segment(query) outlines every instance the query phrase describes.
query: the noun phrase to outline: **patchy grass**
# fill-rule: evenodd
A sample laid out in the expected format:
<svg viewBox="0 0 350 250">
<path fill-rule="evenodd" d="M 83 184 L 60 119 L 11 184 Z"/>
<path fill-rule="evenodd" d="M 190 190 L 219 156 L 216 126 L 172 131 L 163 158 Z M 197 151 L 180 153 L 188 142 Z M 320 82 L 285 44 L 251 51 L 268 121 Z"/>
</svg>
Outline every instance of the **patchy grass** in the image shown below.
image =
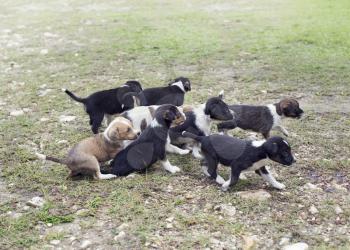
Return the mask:
<svg viewBox="0 0 350 250">
<path fill-rule="evenodd" d="M 61 240 L 62 246 L 71 246 L 69 239 L 72 232 L 48 232 L 48 224 L 53 224 L 53 228 L 77 223 L 81 228 L 79 239 L 88 234 L 97 244 L 117 244 L 122 248 L 218 248 L 217 240 L 229 248 L 241 247 L 243 235 L 255 234 L 259 236 L 258 249 L 278 248 L 281 237 L 289 236 L 293 242 L 306 241 L 313 249 L 349 249 L 349 205 L 350 91 L 350 36 L 349 1 L 302 0 L 216 1 L 118 1 L 48 1 L 39 0 L 32 3 L 20 0 L 0 2 L 0 80 L 1 84 L 0 101 L 0 156 L 1 175 L 0 192 L 5 188 L 12 199 L 0 203 L 0 243 L 3 248 L 38 248 L 54 239 Z M 72 145 L 91 134 L 86 114 L 81 106 L 71 101 L 60 89 L 66 87 L 83 96 L 97 90 L 118 86 L 128 79 L 139 79 L 145 87 L 158 86 L 179 75 L 190 77 L 194 89 L 186 97 L 186 104 L 199 103 L 225 89 L 227 103 L 266 103 L 274 102 L 285 96 L 293 96 L 299 99 L 306 112 L 304 119 L 284 121 L 291 134 L 289 140 L 298 159 L 296 167 L 284 168 L 274 165 L 279 177 L 289 188 L 281 193 L 269 187 L 257 176 L 250 176 L 225 193 L 200 173 L 199 162 L 188 156 L 170 156 L 171 162 L 181 167 L 184 172 L 171 176 L 156 166 L 143 175 L 103 182 L 99 182 L 86 178 L 76 181 L 67 180 L 67 168 L 56 164 L 38 161 L 33 153 L 37 151 L 62 157 Z M 273 196 L 266 202 L 247 201 L 238 198 L 234 192 L 264 188 Z M 36 195 L 43 195 L 47 204 L 41 209 L 23 210 L 25 201 Z M 229 218 L 213 208 L 222 203 L 234 205 L 237 210 L 235 218 Z M 119 233 L 118 225 L 128 223 L 127 242 L 114 242 L 113 237 Z M 59 115 L 76 115 L 76 120 L 65 124 L 58 122 Z M 17 117 L 9 116 L 10 111 L 24 109 L 26 114 Z M 303 188 L 306 183 L 312 183 L 321 189 L 316 191 Z M 319 213 L 313 216 L 308 210 L 311 205 L 317 206 Z M 9 217 L 10 210 L 24 213 L 18 218 Z M 236 136 L 247 137 L 247 132 L 233 131 Z M 344 213 L 335 214 L 334 205 L 339 205 Z M 107 228 L 100 223 L 112 223 Z M 221 170 L 227 179 L 227 170 Z"/>
</svg>

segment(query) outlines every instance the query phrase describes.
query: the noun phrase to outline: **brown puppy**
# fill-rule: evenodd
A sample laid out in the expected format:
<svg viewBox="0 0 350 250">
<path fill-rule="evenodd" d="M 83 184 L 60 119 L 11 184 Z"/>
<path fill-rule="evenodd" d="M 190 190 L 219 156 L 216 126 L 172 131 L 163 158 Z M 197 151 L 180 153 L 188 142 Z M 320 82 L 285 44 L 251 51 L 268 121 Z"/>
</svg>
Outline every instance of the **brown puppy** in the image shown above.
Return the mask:
<svg viewBox="0 0 350 250">
<path fill-rule="evenodd" d="M 118 152 L 123 149 L 123 140 L 133 140 L 137 138 L 137 133 L 133 128 L 131 123 L 128 119 L 121 117 L 116 117 L 103 133 L 100 133 L 92 137 L 87 138 L 77 144 L 69 151 L 67 156 L 63 159 L 37 154 L 40 159 L 47 160 L 67 165 L 71 172 L 70 171 L 69 178 L 81 174 L 91 175 L 96 179 L 102 180 L 103 179 L 110 179 L 116 177 L 114 174 L 101 174 L 99 162 L 105 162 L 113 159 Z"/>
</svg>

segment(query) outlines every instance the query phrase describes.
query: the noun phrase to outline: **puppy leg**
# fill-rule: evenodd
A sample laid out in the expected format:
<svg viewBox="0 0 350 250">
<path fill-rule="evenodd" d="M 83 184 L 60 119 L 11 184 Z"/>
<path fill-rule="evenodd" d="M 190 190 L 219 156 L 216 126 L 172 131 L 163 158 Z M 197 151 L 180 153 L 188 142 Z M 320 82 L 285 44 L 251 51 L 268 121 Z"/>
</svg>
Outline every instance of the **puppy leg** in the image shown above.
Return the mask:
<svg viewBox="0 0 350 250">
<path fill-rule="evenodd" d="M 289 135 L 289 133 L 283 126 L 279 125 L 277 127 L 276 125 L 276 130 L 278 130 L 284 134 L 284 135 L 288 137 Z"/>
<path fill-rule="evenodd" d="M 99 163 L 95 157 L 91 156 L 85 161 L 86 163 L 86 169 L 93 172 L 93 178 L 97 180 L 104 180 L 114 178 L 118 176 L 111 174 L 102 174 L 100 170 L 100 166 Z"/>
<path fill-rule="evenodd" d="M 113 119 L 113 115 L 106 114 L 103 116 L 107 119 L 105 120 L 106 122 L 106 126 L 107 126 L 111 123 Z"/>
<path fill-rule="evenodd" d="M 180 172 L 182 170 L 176 166 L 171 165 L 169 161 L 166 159 L 163 160 L 160 161 L 160 162 L 163 168 L 169 172 L 172 173 Z"/>
<path fill-rule="evenodd" d="M 204 158 L 200 152 L 201 151 L 198 145 L 199 144 L 195 144 L 192 149 L 192 155 L 196 158 L 200 160 L 204 159 Z"/>
<path fill-rule="evenodd" d="M 263 179 L 269 183 L 275 188 L 281 190 L 281 189 L 285 189 L 285 185 L 277 181 L 273 176 L 266 168 L 264 165 L 263 167 L 262 167 L 256 171 Z"/>
<path fill-rule="evenodd" d="M 217 123 L 217 128 L 219 132 L 224 132 L 222 133 L 226 135 L 228 134 L 228 130 L 233 129 L 237 127 L 237 122 L 234 120 L 230 120 L 228 121 L 222 122 L 218 124 Z"/>
<path fill-rule="evenodd" d="M 166 145 L 166 151 L 170 153 L 174 153 L 182 155 L 188 154 L 190 151 L 187 149 L 184 150 L 174 145 L 167 142 Z"/>
<path fill-rule="evenodd" d="M 221 176 L 217 174 L 217 170 L 218 164 L 217 160 L 216 160 L 209 156 L 206 156 L 206 161 L 208 165 L 206 168 L 206 166 L 202 166 L 202 171 L 203 169 L 204 174 L 210 177 L 215 180 L 218 184 L 222 185 L 225 181 Z"/>
<path fill-rule="evenodd" d="M 92 119 L 92 123 L 91 128 L 93 133 L 96 134 L 98 133 L 98 130 L 101 125 L 102 121 L 103 121 L 104 115 L 103 113 L 94 113 L 91 118 Z"/>
<path fill-rule="evenodd" d="M 268 139 L 270 136 L 270 131 L 266 131 L 268 132 L 264 132 L 262 133 L 265 139 Z"/>
<path fill-rule="evenodd" d="M 228 190 L 230 186 L 234 185 L 238 182 L 240 174 L 240 171 L 236 171 L 234 167 L 231 167 L 230 177 L 228 181 L 227 181 L 222 185 L 222 189 L 223 191 L 227 191 Z"/>
</svg>

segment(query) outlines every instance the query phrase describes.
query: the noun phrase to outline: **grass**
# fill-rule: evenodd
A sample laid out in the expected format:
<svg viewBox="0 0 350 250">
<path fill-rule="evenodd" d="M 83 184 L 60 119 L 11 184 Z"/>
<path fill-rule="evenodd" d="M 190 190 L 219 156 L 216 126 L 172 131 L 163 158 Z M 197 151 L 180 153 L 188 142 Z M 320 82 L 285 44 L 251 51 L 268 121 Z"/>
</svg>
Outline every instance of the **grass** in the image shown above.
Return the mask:
<svg viewBox="0 0 350 250">
<path fill-rule="evenodd" d="M 0 104 L 0 155 L 1 177 L 14 195 L 13 199 L 0 204 L 0 243 L 3 248 L 36 248 L 56 238 L 67 244 L 67 235 L 52 232 L 40 237 L 41 232 L 36 226 L 50 223 L 58 226 L 67 223 L 81 223 L 83 232 L 100 230 L 97 222 L 111 221 L 116 227 L 123 222 L 129 224 L 128 235 L 138 247 L 150 243 L 162 248 L 203 248 L 212 246 L 210 239 L 215 238 L 230 245 L 242 246 L 242 235 L 255 234 L 261 237 L 259 248 L 277 248 L 280 237 L 291 234 L 293 242 L 305 241 L 314 249 L 348 248 L 350 243 L 344 231 L 348 230 L 349 196 L 346 192 L 330 188 L 340 175 L 344 176 L 345 184 L 340 184 L 348 188 L 350 141 L 349 126 L 350 38 L 349 1 L 302 0 L 214 1 L 129 1 L 125 2 L 109 1 L 36 1 L 32 3 L 21 0 L 0 2 L 0 80 L 1 84 Z M 275 168 L 280 177 L 289 189 L 283 192 L 274 191 L 256 176 L 240 182 L 229 192 L 223 194 L 215 184 L 200 175 L 199 162 L 187 156 L 171 156 L 170 161 L 184 169 L 183 173 L 171 176 L 156 166 L 145 175 L 99 183 L 88 178 L 77 181 L 66 180 L 67 169 L 60 165 L 37 161 L 34 151 L 63 156 L 71 145 L 91 134 L 87 117 L 82 107 L 73 102 L 59 90 L 65 86 L 83 97 L 97 90 L 119 86 L 127 79 L 138 79 L 146 87 L 164 85 L 168 80 L 181 75 L 190 77 L 194 88 L 186 97 L 186 104 L 203 102 L 224 88 L 228 103 L 270 103 L 286 96 L 298 97 L 306 113 L 304 119 L 284 121 L 291 135 L 288 139 L 299 161 L 294 168 Z M 20 210 L 23 202 L 38 194 L 44 196 L 46 203 L 43 209 L 25 211 L 22 217 L 15 219 L 5 215 L 9 211 Z M 241 190 L 249 190 L 264 188 L 273 195 L 267 202 L 242 201 L 234 193 Z M 213 211 L 212 207 L 222 203 L 230 203 L 237 208 L 237 215 L 232 222 L 221 214 Z M 309 181 L 329 191 L 314 192 L 301 187 Z M 58 122 L 59 115 L 76 115 L 76 119 L 66 125 Z M 16 117 L 9 116 L 10 111 L 29 108 L 25 115 Z M 313 219 L 308 210 L 313 203 L 321 212 Z M 345 213 L 336 216 L 333 210 L 334 203 L 340 205 Z M 174 216 L 173 228 L 167 228 L 166 218 Z M 235 136 L 246 137 L 246 132 L 234 131 Z M 45 89 L 50 89 L 46 96 L 38 96 Z M 76 212 L 82 209 L 87 212 L 78 216 Z M 117 243 L 124 249 L 132 246 Z M 114 227 L 112 236 L 119 232 Z M 48 54 L 39 53 L 47 48 Z"/>
</svg>

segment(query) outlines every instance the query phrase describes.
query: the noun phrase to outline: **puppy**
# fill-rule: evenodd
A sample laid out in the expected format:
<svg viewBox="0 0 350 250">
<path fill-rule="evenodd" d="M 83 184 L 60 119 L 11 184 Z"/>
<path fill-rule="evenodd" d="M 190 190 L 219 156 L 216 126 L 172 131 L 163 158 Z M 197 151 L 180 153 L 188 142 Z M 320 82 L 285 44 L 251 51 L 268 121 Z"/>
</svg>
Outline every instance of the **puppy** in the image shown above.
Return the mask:
<svg viewBox="0 0 350 250">
<path fill-rule="evenodd" d="M 218 120 L 222 121 L 229 120 L 233 119 L 233 115 L 228 106 L 223 100 L 223 92 L 221 92 L 218 97 L 213 97 L 207 100 L 206 103 L 200 105 L 192 109 L 188 108 L 184 108 L 185 113 L 186 117 L 186 121 L 182 124 L 178 126 L 171 128 L 169 132 L 170 138 L 172 144 L 180 146 L 185 144 L 187 148 L 192 148 L 192 152 L 194 157 L 199 159 L 203 159 L 199 151 L 199 146 L 195 141 L 190 138 L 183 137 L 182 134 L 183 131 L 187 131 L 199 136 L 205 136 L 210 134 L 210 130 L 211 126 L 213 120 Z"/>
<path fill-rule="evenodd" d="M 76 145 L 69 151 L 67 156 L 63 159 L 59 159 L 54 157 L 37 154 L 40 159 L 53 161 L 62 164 L 67 165 L 70 170 L 69 178 L 81 174 L 92 175 L 94 179 L 98 179 L 100 180 L 113 178 L 117 176 L 110 174 L 101 174 L 99 162 L 105 162 L 111 160 L 123 147 L 122 140 L 133 140 L 137 138 L 137 132 L 134 130 L 130 121 L 122 117 L 118 117 L 110 124 L 104 132 L 88 138 L 82 141 Z"/>
<path fill-rule="evenodd" d="M 183 105 L 184 101 L 184 97 L 185 93 L 191 90 L 191 85 L 189 79 L 182 77 L 178 77 L 173 82 L 169 83 L 167 87 L 163 87 L 149 88 L 142 91 L 134 95 L 137 99 L 140 106 L 149 106 L 154 105 L 171 104 L 177 106 Z"/>
<path fill-rule="evenodd" d="M 255 170 L 257 174 L 261 175 L 264 180 L 268 182 L 277 189 L 284 189 L 285 185 L 277 181 L 268 171 L 265 167 L 268 159 L 289 166 L 293 164 L 295 160 L 291 152 L 291 148 L 287 141 L 280 137 L 275 136 L 263 141 L 255 141 L 243 140 L 229 136 L 221 135 L 217 134 L 208 136 L 200 136 L 187 132 L 183 132 L 183 136 L 191 138 L 201 143 L 201 149 L 208 165 L 206 170 L 204 166 L 204 169 L 207 175 L 216 180 L 217 183 L 221 184 L 224 191 L 227 191 L 230 186 L 236 184 L 242 171 Z M 230 179 L 226 182 L 222 177 L 217 174 L 217 167 L 220 162 L 223 165 L 231 167 Z"/>
<path fill-rule="evenodd" d="M 228 107 L 235 112 L 235 119 L 221 123 L 217 125 L 218 131 L 226 133 L 228 129 L 233 129 L 237 127 L 246 130 L 251 130 L 255 132 L 261 133 L 266 139 L 270 137 L 270 131 L 275 129 L 281 131 L 285 136 L 289 136 L 288 132 L 281 124 L 281 119 L 285 117 L 296 118 L 300 118 L 304 112 L 299 106 L 299 104 L 297 100 L 289 98 L 286 98 L 277 103 L 264 106 L 236 105 L 232 105 Z"/>
<path fill-rule="evenodd" d="M 130 110 L 123 112 L 120 116 L 124 117 L 132 122 L 134 129 L 141 132 L 145 130 L 147 126 L 151 124 L 151 123 L 155 117 L 156 110 L 160 107 L 163 107 L 159 105 L 153 105 L 151 106 L 142 106 L 136 107 Z M 174 153 L 182 155 L 188 154 L 190 151 L 187 149 L 182 149 L 170 143 L 170 140 L 167 140 L 166 145 L 166 152 L 170 153 Z M 132 141 L 125 141 L 124 144 L 125 146 L 129 145 Z M 179 111 L 183 114 L 181 110 L 183 109 L 179 106 Z"/>
<path fill-rule="evenodd" d="M 125 176 L 136 171 L 144 171 L 159 160 L 164 169 L 172 173 L 180 172 L 180 168 L 171 165 L 166 157 L 165 148 L 168 138 L 169 127 L 181 124 L 185 119 L 184 115 L 180 112 L 176 106 L 167 104 L 168 105 L 163 105 L 158 108 L 155 113 L 155 117 L 151 124 L 144 130 L 138 139 L 134 141 L 124 149 L 116 155 L 111 164 L 112 169 L 111 173 L 118 176 Z"/>
<path fill-rule="evenodd" d="M 122 86 L 118 88 L 100 91 L 92 94 L 86 98 L 82 98 L 78 97 L 68 90 L 64 89 L 64 92 L 69 95 L 72 99 L 76 101 L 84 104 L 86 112 L 87 112 L 90 118 L 90 123 L 93 134 L 97 134 L 100 126 L 105 115 L 111 115 L 116 114 L 134 107 L 134 100 L 132 96 L 127 93 L 139 93 L 142 89 L 141 84 L 136 81 L 128 81 Z"/>
</svg>

